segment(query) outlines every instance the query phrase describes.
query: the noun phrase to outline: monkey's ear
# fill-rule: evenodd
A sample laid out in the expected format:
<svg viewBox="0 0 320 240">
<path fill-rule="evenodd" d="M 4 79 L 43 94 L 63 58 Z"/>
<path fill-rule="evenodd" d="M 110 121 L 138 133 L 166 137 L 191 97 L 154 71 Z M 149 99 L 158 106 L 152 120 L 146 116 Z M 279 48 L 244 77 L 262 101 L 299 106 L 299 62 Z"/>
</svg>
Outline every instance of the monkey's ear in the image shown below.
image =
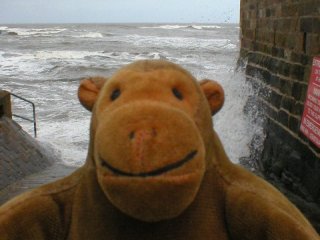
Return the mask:
<svg viewBox="0 0 320 240">
<path fill-rule="evenodd" d="M 78 89 L 78 97 L 80 102 L 87 110 L 92 111 L 94 105 L 97 99 L 99 93 L 101 89 L 107 80 L 107 78 L 103 77 L 95 76 L 97 77 L 90 77 L 85 79 L 80 82 L 80 85 Z"/>
<path fill-rule="evenodd" d="M 208 101 L 211 111 L 212 116 L 218 112 L 222 107 L 224 103 L 224 91 L 221 85 L 215 81 L 207 79 L 204 79 L 200 81 L 200 86 L 206 97 Z"/>
</svg>

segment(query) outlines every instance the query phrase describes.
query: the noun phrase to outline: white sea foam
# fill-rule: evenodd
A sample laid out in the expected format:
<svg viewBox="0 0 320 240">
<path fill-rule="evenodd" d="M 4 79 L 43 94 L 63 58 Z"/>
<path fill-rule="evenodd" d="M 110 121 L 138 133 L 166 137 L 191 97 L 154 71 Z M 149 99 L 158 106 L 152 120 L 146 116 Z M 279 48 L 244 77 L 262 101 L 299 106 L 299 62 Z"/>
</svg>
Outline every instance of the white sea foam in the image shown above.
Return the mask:
<svg viewBox="0 0 320 240">
<path fill-rule="evenodd" d="M 96 32 L 89 32 L 91 33 L 87 33 L 82 35 L 77 35 L 79 36 L 75 35 L 74 37 L 83 38 L 102 38 L 104 37 L 102 33 Z"/>
<path fill-rule="evenodd" d="M 202 30 L 218 29 L 219 29 L 223 28 L 221 26 L 213 25 L 192 25 L 191 27 L 195 29 Z"/>
<path fill-rule="evenodd" d="M 37 51 L 33 53 L 27 53 L 9 52 L 11 53 L 0 52 L 0 57 L 2 60 L 0 67 L 0 74 L 9 75 L 14 74 L 33 75 L 36 73 L 40 73 L 44 71 L 49 68 L 50 70 L 53 66 L 47 61 L 52 60 L 59 60 L 72 61 L 77 60 L 84 61 L 85 57 L 98 56 L 107 56 L 101 52 L 79 51 L 68 51 L 58 50 L 56 51 Z M 9 55 L 5 57 L 4 55 Z"/>
<path fill-rule="evenodd" d="M 167 53 L 153 52 L 139 53 L 119 52 L 102 52 L 104 53 L 99 56 L 103 56 L 107 58 L 108 65 L 113 59 L 118 65 L 120 60 L 124 65 L 133 61 L 147 59 L 164 59 L 167 57 L 163 56 Z"/>
<path fill-rule="evenodd" d="M 251 93 L 244 84 L 244 76 L 238 73 L 233 76 L 234 66 L 234 60 L 237 56 L 237 45 L 238 33 L 230 28 L 217 28 L 213 25 L 208 25 L 213 31 L 206 31 L 206 25 L 194 24 L 196 25 L 159 25 L 149 31 L 133 25 L 132 29 L 110 26 L 59 26 L 48 28 L 31 26 L 9 27 L 0 25 L 0 30 L 8 32 L 17 30 L 19 35 L 26 34 L 22 37 L 13 38 L 4 34 L 0 39 L 1 50 L 0 55 L 0 88 L 11 90 L 35 102 L 37 107 L 37 112 L 40 140 L 50 142 L 56 150 L 60 151 L 63 161 L 68 164 L 79 165 L 83 163 L 87 152 L 90 114 L 82 109 L 76 97 L 79 78 L 91 75 L 109 75 L 123 65 L 139 59 L 167 59 L 183 66 L 190 71 L 199 79 L 206 77 L 218 80 L 224 87 L 226 94 L 226 101 L 224 107 L 214 118 L 215 127 L 223 142 L 228 154 L 233 162 L 237 162 L 240 157 L 248 155 L 248 145 L 253 134 L 256 130 L 242 112 L 243 106 L 247 98 Z M 100 34 L 107 36 L 107 32 L 116 32 L 113 36 L 100 38 Z M 171 29 L 170 34 L 164 36 L 163 31 Z M 47 39 L 40 38 L 46 34 L 53 34 Z M 64 31 L 62 35 L 51 31 Z M 23 106 L 20 111 L 26 111 Z M 23 127 L 28 123 L 22 122 Z"/>
<path fill-rule="evenodd" d="M 41 36 L 48 36 L 62 32 L 66 30 L 66 28 L 14 28 L 4 27 L 0 27 L 0 31 L 1 30 L 8 32 L 14 32 L 18 34 L 20 36 L 30 36 L 34 35 Z"/>
<path fill-rule="evenodd" d="M 146 29 L 164 29 L 171 30 L 183 28 L 187 28 L 189 26 L 187 25 L 163 25 L 159 26 L 144 26 L 139 28 Z"/>
<path fill-rule="evenodd" d="M 77 119 L 72 119 L 66 120 L 62 123 L 57 121 L 45 126 L 40 126 L 39 136 L 39 140 L 46 143 L 51 145 L 55 149 L 59 149 L 59 154 L 63 160 L 63 162 L 69 165 L 78 166 L 82 165 L 87 151 L 88 144 L 89 128 L 90 120 L 89 115 L 87 118 Z M 61 146 L 65 146 L 62 149 Z"/>
<path fill-rule="evenodd" d="M 235 49 L 238 47 L 228 39 L 203 39 L 192 37 L 156 37 L 152 36 L 130 35 L 126 36 L 128 42 L 132 42 L 134 44 L 138 46 L 154 46 L 161 43 L 161 45 L 166 47 L 192 49 L 197 48 L 214 50 L 223 49 Z"/>
<path fill-rule="evenodd" d="M 38 73 L 40 73 L 46 68 L 45 64 L 37 64 L 39 63 L 33 61 L 35 57 L 31 54 L 10 53 L 10 57 L 4 57 L 4 55 L 9 53 L 2 53 L 1 56 L 0 74 L 3 75 L 10 76 L 14 76 L 14 75 L 18 76 L 22 75 L 23 76 L 32 75 L 32 76 Z"/>
<path fill-rule="evenodd" d="M 61 50 L 57 51 L 38 51 L 34 54 L 34 58 L 38 59 L 42 59 L 46 60 L 51 59 L 62 59 L 60 60 L 68 59 L 72 60 L 73 59 L 84 59 L 85 57 L 96 56 L 104 56 L 106 55 L 101 52 L 99 52 L 93 51 L 95 52 L 87 51 L 66 51 Z"/>
<path fill-rule="evenodd" d="M 229 157 L 234 163 L 238 163 L 239 159 L 239 156 L 249 156 L 250 152 L 249 145 L 255 133 L 261 130 L 260 126 L 252 124 L 249 118 L 243 113 L 243 109 L 249 96 L 254 94 L 252 88 L 244 82 L 245 77 L 243 73 L 237 73 L 233 74 L 227 78 L 219 81 L 223 87 L 225 92 L 225 103 L 221 111 L 217 113 L 216 117 L 214 117 L 214 126 L 222 141 Z"/>
<path fill-rule="evenodd" d="M 74 66 L 79 68 L 81 66 L 101 67 L 102 69 L 104 63 L 111 67 L 113 65 L 118 66 L 119 62 L 128 63 L 136 60 L 147 59 L 156 59 L 165 58 L 158 52 L 143 53 L 115 52 L 89 51 L 70 51 L 57 50 L 53 51 L 36 51 L 32 53 L 26 53 L 12 52 L 6 53 L 0 50 L 0 57 L 1 61 L 0 70 L 0 75 L 11 76 L 24 76 L 24 78 L 35 79 L 40 79 L 51 76 L 43 74 L 56 70 L 61 72 L 61 68 L 57 69 L 57 64 L 65 68 Z M 99 57 L 99 61 L 94 60 Z"/>
<path fill-rule="evenodd" d="M 216 25 L 163 25 L 159 26 L 144 26 L 139 28 L 145 29 L 149 29 L 147 28 L 154 29 L 164 29 L 169 30 L 182 29 L 191 28 L 199 30 L 219 29 L 223 27 Z"/>
<path fill-rule="evenodd" d="M 0 31 L 3 31 L 8 29 L 8 27 L 4 26 L 0 26 Z"/>
</svg>

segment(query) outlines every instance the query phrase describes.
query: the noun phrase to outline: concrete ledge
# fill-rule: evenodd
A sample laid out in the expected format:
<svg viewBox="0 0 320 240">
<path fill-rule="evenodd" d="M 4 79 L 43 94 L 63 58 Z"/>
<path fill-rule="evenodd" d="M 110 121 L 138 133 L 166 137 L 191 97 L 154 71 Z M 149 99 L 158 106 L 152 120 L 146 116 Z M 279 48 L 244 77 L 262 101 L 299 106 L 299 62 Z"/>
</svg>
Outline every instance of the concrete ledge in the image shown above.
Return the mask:
<svg viewBox="0 0 320 240">
<path fill-rule="evenodd" d="M 23 130 L 20 125 L 19 125 L 10 118 L 4 116 L 0 118 L 0 190 L 12 183 L 18 181 L 26 176 L 43 170 L 57 161 L 57 157 L 41 146 L 41 144 Z"/>
<path fill-rule="evenodd" d="M 66 166 L 66 165 L 59 163 L 57 163 L 38 173 L 33 174 L 26 177 L 21 180 L 20 180 L 9 185 L 0 191 L 0 205 L 11 199 L 16 196 L 23 193 L 24 192 L 29 191 L 44 184 L 49 183 L 64 177 L 64 176 L 68 175 L 76 169 L 75 167 Z"/>
</svg>

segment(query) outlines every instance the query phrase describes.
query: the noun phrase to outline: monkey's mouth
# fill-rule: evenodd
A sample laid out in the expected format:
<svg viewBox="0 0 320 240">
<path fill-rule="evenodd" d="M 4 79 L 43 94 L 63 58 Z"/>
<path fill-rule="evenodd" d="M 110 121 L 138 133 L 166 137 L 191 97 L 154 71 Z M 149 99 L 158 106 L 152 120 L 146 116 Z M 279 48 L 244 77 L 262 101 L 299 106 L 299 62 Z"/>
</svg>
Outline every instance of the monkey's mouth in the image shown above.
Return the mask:
<svg viewBox="0 0 320 240">
<path fill-rule="evenodd" d="M 194 151 L 189 152 L 184 158 L 178 161 L 159 168 L 148 172 L 132 173 L 124 171 L 121 170 L 116 168 L 111 165 L 105 160 L 101 158 L 101 165 L 109 170 L 114 174 L 119 176 L 132 177 L 153 177 L 164 174 L 165 173 L 181 167 L 190 161 L 196 156 L 198 152 L 197 150 L 192 150 Z"/>
</svg>

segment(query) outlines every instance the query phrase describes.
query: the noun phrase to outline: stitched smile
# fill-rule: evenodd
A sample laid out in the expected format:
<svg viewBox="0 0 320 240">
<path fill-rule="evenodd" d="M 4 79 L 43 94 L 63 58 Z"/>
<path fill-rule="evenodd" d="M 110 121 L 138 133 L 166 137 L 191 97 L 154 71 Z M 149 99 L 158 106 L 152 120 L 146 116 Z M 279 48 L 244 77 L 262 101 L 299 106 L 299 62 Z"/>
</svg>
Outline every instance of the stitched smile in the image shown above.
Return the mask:
<svg viewBox="0 0 320 240">
<path fill-rule="evenodd" d="M 133 173 L 123 171 L 112 166 L 106 161 L 102 159 L 101 160 L 101 164 L 104 168 L 105 167 L 115 174 L 118 175 L 129 177 L 153 177 L 167 172 L 173 170 L 182 166 L 193 159 L 197 153 L 197 152 L 198 151 L 194 150 L 189 153 L 182 159 L 181 160 L 171 164 L 169 164 L 163 167 L 153 170 L 149 172 Z"/>
</svg>

